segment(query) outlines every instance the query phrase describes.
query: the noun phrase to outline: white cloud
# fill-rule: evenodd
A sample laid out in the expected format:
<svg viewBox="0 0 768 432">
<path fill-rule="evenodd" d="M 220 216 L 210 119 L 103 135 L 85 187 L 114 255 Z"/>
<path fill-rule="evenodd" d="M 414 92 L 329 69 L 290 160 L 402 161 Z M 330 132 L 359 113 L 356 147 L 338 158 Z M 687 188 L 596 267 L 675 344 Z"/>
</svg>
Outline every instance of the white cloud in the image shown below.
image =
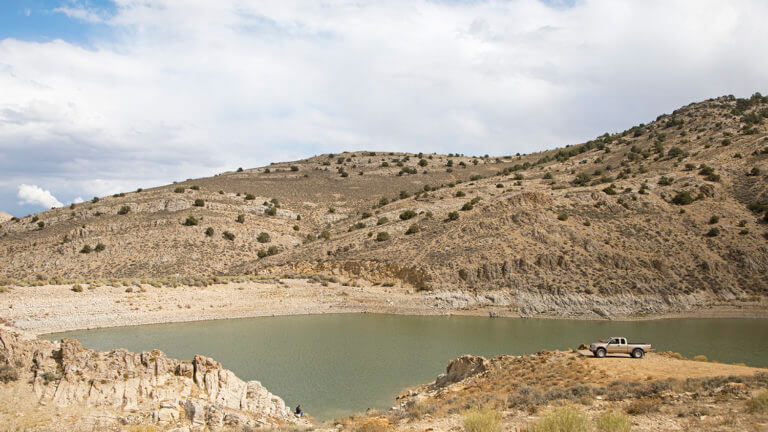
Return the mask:
<svg viewBox="0 0 768 432">
<path fill-rule="evenodd" d="M 83 203 L 84 201 L 84 199 L 82 197 L 78 196 L 71 202 L 75 204 Z"/>
<path fill-rule="evenodd" d="M 48 42 L 0 41 L 0 172 L 26 182 L 46 180 L 75 187 L 68 196 L 109 193 L 314 154 L 357 149 L 458 152 L 470 154 L 513 154 L 573 143 L 649 120 L 689 102 L 729 93 L 744 96 L 768 86 L 768 57 L 755 54 L 763 44 L 768 2 L 761 0 L 648 0 L 586 0 L 550 7 L 536 0 L 476 1 L 393 0 L 385 2 L 327 0 L 322 2 L 238 0 L 203 1 L 115 0 L 116 10 L 111 16 L 70 1 L 60 12 L 87 22 L 99 22 L 113 33 L 89 41 L 89 49 L 59 40 Z"/>
<path fill-rule="evenodd" d="M 51 192 L 43 189 L 35 185 L 21 184 L 18 189 L 17 197 L 22 200 L 18 203 L 21 205 L 35 205 L 43 207 L 47 209 L 50 208 L 64 206 L 61 202 L 53 196 Z"/>
</svg>

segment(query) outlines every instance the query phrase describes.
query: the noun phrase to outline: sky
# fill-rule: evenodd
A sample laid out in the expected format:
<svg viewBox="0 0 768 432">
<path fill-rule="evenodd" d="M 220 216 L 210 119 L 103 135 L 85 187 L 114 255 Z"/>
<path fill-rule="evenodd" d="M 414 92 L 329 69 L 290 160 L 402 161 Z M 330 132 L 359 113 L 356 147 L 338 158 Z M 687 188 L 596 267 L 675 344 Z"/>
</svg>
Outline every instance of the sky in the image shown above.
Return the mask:
<svg viewBox="0 0 768 432">
<path fill-rule="evenodd" d="M 361 150 L 505 155 L 531 152 L 582 142 L 607 132 L 621 131 L 689 103 L 727 94 L 745 97 L 757 91 L 768 94 L 768 56 L 763 55 L 768 2 L 762 0 L 340 0 L 0 0 L 0 210 L 19 216 L 110 194 L 324 153 Z"/>
</svg>

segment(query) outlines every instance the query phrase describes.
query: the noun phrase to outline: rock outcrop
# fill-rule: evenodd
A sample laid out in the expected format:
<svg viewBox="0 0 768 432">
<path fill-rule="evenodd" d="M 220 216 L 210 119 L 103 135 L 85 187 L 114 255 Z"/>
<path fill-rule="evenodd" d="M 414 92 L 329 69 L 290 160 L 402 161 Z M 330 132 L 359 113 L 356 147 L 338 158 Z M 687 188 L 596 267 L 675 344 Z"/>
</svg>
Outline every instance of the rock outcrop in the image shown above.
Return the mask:
<svg viewBox="0 0 768 432">
<path fill-rule="evenodd" d="M 68 408 L 79 410 L 79 424 L 117 425 L 154 424 L 169 428 L 176 427 L 194 427 L 214 429 L 225 426 L 240 427 L 274 426 L 298 422 L 281 399 L 272 394 L 257 381 L 245 382 L 213 359 L 198 355 L 191 361 L 182 361 L 170 358 L 160 351 L 136 353 L 121 349 L 104 352 L 98 352 L 84 347 L 75 339 L 64 339 L 57 343 L 36 339 L 27 339 L 13 332 L 0 330 L 0 362 L 15 369 L 18 374 L 17 385 L 31 384 L 29 390 L 34 392 L 40 404 L 52 404 L 66 412 Z"/>
<path fill-rule="evenodd" d="M 434 388 L 439 388 L 444 387 L 450 384 L 455 383 L 488 370 L 489 365 L 489 361 L 483 357 L 471 355 L 463 355 L 449 362 L 446 368 L 446 373 L 439 375 L 434 384 Z"/>
</svg>

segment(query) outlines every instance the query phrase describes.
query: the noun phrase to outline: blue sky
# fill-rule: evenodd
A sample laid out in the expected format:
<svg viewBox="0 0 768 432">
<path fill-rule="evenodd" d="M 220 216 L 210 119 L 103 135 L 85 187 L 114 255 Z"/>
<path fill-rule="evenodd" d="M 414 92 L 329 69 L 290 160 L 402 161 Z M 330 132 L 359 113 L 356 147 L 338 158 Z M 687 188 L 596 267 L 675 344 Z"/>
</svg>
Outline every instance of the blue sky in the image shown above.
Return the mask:
<svg viewBox="0 0 768 432">
<path fill-rule="evenodd" d="M 311 156 L 316 153 L 366 149 L 478 154 L 524 153 L 580 142 L 608 131 L 620 131 L 687 103 L 725 94 L 744 96 L 768 89 L 768 58 L 755 54 L 764 41 L 763 18 L 768 15 L 768 3 L 761 0 L 548 0 L 396 0 L 382 1 L 225 0 L 5 0 L 0 9 L 0 210 L 19 216 L 79 200 L 230 170 Z"/>
</svg>

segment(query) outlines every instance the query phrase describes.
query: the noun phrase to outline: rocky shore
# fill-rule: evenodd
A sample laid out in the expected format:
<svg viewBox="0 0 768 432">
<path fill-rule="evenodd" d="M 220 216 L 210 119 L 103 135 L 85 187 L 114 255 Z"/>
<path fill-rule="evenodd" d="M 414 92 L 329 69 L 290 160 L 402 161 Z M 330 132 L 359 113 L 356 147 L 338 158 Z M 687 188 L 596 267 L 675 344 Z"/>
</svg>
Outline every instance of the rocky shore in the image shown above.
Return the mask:
<svg viewBox="0 0 768 432">
<path fill-rule="evenodd" d="M 192 429 L 231 427 L 267 427 L 302 424 L 280 398 L 272 394 L 257 381 L 244 382 L 213 359 L 197 355 L 189 362 L 169 358 L 160 351 L 133 353 L 122 349 L 105 352 L 98 352 L 85 348 L 76 340 L 66 338 L 57 343 L 28 337 L 14 331 L 0 330 L 0 394 L 7 397 L 14 393 L 23 395 L 32 402 L 27 405 L 16 404 L 2 408 L 17 411 L 12 415 L 3 412 L 3 420 L 10 429 L 25 430 L 29 428 L 41 430 L 117 430 L 132 425 L 157 425 L 169 430 L 184 431 Z M 28 424 L 32 418 L 36 424 Z"/>
<path fill-rule="evenodd" d="M 519 293 L 514 296 L 501 290 L 473 293 L 450 291 L 416 292 L 397 287 L 370 286 L 351 286 L 342 282 L 329 283 L 325 286 L 300 279 L 280 279 L 270 282 L 250 282 L 213 285 L 206 287 L 155 287 L 148 285 L 125 287 L 100 286 L 83 288 L 81 292 L 73 291 L 73 285 L 51 285 L 35 287 L 13 287 L 0 294 L 0 322 L 34 334 L 39 334 L 82 329 L 161 323 L 283 315 L 338 313 L 380 313 L 414 315 L 466 315 L 512 317 L 536 317 L 554 319 L 610 319 L 631 320 L 680 317 L 768 317 L 768 306 L 760 302 L 719 302 L 702 294 L 663 300 L 653 296 L 618 296 L 608 299 L 597 296 L 574 295 L 554 297 L 541 294 Z M 645 305 L 642 312 L 628 306 L 632 303 Z"/>
</svg>

